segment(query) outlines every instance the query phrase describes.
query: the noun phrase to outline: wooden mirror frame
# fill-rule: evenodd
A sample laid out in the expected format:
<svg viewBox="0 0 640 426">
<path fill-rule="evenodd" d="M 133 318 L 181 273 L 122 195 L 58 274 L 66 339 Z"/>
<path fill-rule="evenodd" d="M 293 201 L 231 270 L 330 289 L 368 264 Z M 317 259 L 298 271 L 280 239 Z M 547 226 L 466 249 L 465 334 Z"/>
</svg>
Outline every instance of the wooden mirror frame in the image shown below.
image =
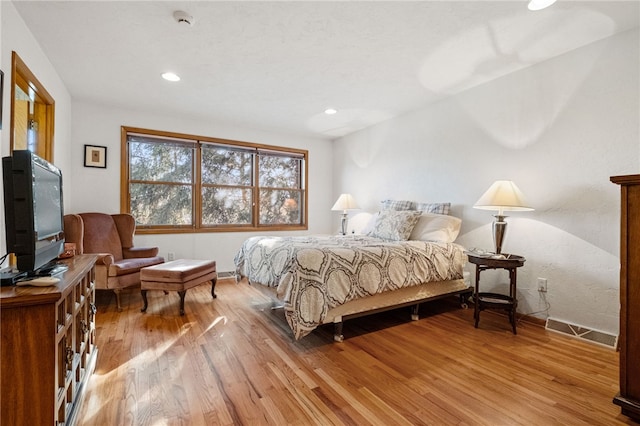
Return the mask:
<svg viewBox="0 0 640 426">
<path fill-rule="evenodd" d="M 54 125 L 55 111 L 55 102 L 53 98 L 21 59 L 15 51 L 12 51 L 12 70 L 10 130 L 10 151 L 13 152 L 15 146 L 16 132 L 16 122 L 15 118 L 16 104 L 16 87 L 19 86 L 32 100 L 38 108 L 37 114 L 39 118 L 38 123 L 39 139 L 34 153 L 48 161 L 53 162 Z"/>
</svg>

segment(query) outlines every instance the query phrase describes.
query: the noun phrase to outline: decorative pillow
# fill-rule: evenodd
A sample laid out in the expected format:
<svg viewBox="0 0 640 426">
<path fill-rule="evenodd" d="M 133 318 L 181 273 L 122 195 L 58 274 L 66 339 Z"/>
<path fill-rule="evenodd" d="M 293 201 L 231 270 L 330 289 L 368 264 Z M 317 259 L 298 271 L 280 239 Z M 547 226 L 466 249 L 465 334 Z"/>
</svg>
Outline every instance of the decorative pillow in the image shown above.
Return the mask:
<svg viewBox="0 0 640 426">
<path fill-rule="evenodd" d="M 449 214 L 451 203 L 415 203 L 415 209 L 423 212 L 430 213 L 445 215 Z"/>
<path fill-rule="evenodd" d="M 454 242 L 460 232 L 461 224 L 461 219 L 453 216 L 429 213 L 423 213 L 419 218 L 409 237 L 410 240 L 449 242 Z"/>
<path fill-rule="evenodd" d="M 378 213 L 373 229 L 367 234 L 370 236 L 393 241 L 404 241 L 408 239 L 413 229 L 421 215 L 420 211 L 403 211 L 383 210 Z"/>
<path fill-rule="evenodd" d="M 407 210 L 416 210 L 414 202 L 405 200 L 384 200 L 380 203 L 382 203 L 382 210 L 394 210 L 398 211 Z"/>
</svg>

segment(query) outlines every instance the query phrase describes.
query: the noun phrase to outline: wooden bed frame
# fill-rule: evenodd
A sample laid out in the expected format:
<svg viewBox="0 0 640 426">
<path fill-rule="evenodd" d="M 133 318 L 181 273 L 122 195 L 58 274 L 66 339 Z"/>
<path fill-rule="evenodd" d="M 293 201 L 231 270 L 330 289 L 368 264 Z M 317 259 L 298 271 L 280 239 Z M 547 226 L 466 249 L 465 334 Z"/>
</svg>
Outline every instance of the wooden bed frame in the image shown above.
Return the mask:
<svg viewBox="0 0 640 426">
<path fill-rule="evenodd" d="M 403 307 L 412 306 L 411 315 L 411 320 L 419 320 L 418 313 L 420 303 L 436 300 L 446 297 L 459 295 L 461 306 L 466 309 L 468 297 L 472 295 L 473 289 L 465 279 L 451 280 L 427 283 L 416 286 L 408 287 L 353 300 L 329 310 L 322 324 L 334 323 L 334 341 L 339 342 L 344 341 L 343 324 L 346 320 L 373 314 Z M 275 288 L 266 286 L 259 283 L 250 282 L 245 276 L 242 281 L 246 280 L 250 285 L 254 285 L 274 299 L 279 300 L 276 295 Z"/>
<path fill-rule="evenodd" d="M 354 300 L 330 310 L 322 324 L 334 323 L 334 341 L 341 342 L 345 339 L 342 333 L 344 321 L 350 319 L 398 308 L 412 306 L 411 320 L 419 320 L 418 313 L 420 303 L 431 301 L 459 294 L 461 306 L 467 308 L 466 299 L 472 294 L 473 290 L 463 279 L 427 283 L 419 286 L 409 287 Z"/>
</svg>

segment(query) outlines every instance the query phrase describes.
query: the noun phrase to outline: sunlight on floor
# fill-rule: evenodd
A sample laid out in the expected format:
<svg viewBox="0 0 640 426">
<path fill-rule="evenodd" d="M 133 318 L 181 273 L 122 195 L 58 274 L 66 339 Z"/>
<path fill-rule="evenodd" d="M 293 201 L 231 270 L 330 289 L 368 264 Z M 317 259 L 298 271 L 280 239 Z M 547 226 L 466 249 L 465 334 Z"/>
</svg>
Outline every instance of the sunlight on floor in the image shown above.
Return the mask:
<svg viewBox="0 0 640 426">
<path fill-rule="evenodd" d="M 201 337 L 218 326 L 220 327 L 224 327 L 227 323 L 227 317 L 225 316 L 218 316 L 205 330 L 199 337 Z M 221 332 L 218 336 L 223 336 L 225 332 Z"/>
<path fill-rule="evenodd" d="M 106 387 L 110 382 L 119 378 L 125 377 L 130 386 L 138 387 L 138 369 L 142 366 L 150 365 L 162 358 L 167 351 L 189 332 L 194 323 L 187 323 L 180 327 L 179 334 L 158 343 L 158 345 L 147 349 L 115 368 L 103 373 L 97 367 L 92 379 L 92 386 L 98 388 Z M 94 401 L 90 398 L 86 401 L 87 406 L 87 410 L 86 414 L 87 418 L 99 418 L 100 412 L 102 405 L 113 399 L 113 397 L 105 401 L 101 399 Z M 179 375 L 186 363 L 186 352 L 185 355 L 176 357 L 172 366 L 173 374 Z M 145 404 L 152 404 L 154 397 L 148 391 L 143 394 L 139 400 L 132 402 L 138 406 Z M 209 329 L 220 321 L 226 322 L 226 317 L 218 317 L 212 324 Z M 159 421 L 152 424 L 163 425 L 168 423 Z M 122 404 L 129 405 L 126 401 Z M 126 395 L 122 395 L 124 400 Z"/>
</svg>

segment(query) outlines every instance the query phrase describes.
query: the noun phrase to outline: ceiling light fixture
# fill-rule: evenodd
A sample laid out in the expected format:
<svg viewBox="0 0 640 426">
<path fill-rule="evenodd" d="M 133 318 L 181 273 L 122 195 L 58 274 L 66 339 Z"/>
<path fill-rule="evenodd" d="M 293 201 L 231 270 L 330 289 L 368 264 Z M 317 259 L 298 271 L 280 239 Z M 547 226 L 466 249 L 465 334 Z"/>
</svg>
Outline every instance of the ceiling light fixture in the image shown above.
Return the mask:
<svg viewBox="0 0 640 426">
<path fill-rule="evenodd" d="M 530 0 L 528 4 L 528 9 L 532 11 L 536 11 L 544 9 L 550 6 L 556 2 L 556 0 Z"/>
<path fill-rule="evenodd" d="M 333 108 L 329 108 L 325 109 L 324 113 L 328 115 L 332 115 L 337 113 L 337 110 Z"/>
<path fill-rule="evenodd" d="M 195 22 L 195 21 L 194 17 L 183 11 L 175 11 L 173 14 L 174 19 L 179 23 L 183 23 L 188 25 L 189 26 L 193 26 Z"/>
<path fill-rule="evenodd" d="M 168 81 L 175 82 L 180 81 L 180 77 L 174 73 L 170 72 L 166 72 L 162 74 L 162 78 Z"/>
</svg>

